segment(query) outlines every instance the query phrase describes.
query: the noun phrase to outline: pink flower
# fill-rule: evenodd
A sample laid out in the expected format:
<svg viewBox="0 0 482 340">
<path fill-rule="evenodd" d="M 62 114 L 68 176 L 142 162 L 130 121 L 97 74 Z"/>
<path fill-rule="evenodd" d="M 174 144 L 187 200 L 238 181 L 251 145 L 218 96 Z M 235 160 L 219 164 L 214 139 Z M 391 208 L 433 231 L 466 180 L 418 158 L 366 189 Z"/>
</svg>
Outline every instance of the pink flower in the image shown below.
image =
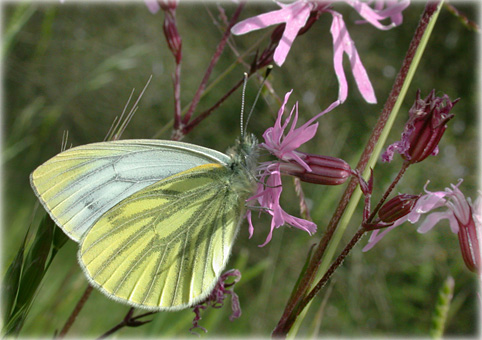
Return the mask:
<svg viewBox="0 0 482 340">
<path fill-rule="evenodd" d="M 334 19 L 330 30 L 333 39 L 334 53 L 334 68 L 339 84 L 339 91 L 338 100 L 343 102 L 347 99 L 348 87 L 343 67 L 343 53 L 347 53 L 357 85 L 365 100 L 370 103 L 377 103 L 373 88 L 353 42 L 347 30 L 341 14 L 330 9 L 330 2 L 298 0 L 290 4 L 277 3 L 281 9 L 259 15 L 242 21 L 235 25 L 231 30 L 233 34 L 239 35 L 278 24 L 284 24 L 285 26 L 282 37 L 274 53 L 274 61 L 279 67 L 283 64 L 297 35 L 304 33 L 319 18 L 322 13 L 330 13 Z M 375 9 L 370 8 L 367 3 L 357 0 L 346 0 L 364 19 L 364 21 L 373 25 L 377 28 L 385 30 L 399 25 L 402 21 L 401 12 L 409 5 L 409 1 L 391 2 L 387 8 L 383 8 L 383 4 L 376 2 Z M 388 25 L 384 25 L 380 22 L 389 18 L 392 22 Z"/>
<path fill-rule="evenodd" d="M 461 179 L 456 185 L 451 185 L 452 189 L 446 187 L 445 191 L 431 192 L 424 188 L 426 194 L 419 199 L 411 212 L 398 220 L 391 226 L 385 229 L 372 231 L 368 244 L 362 249 L 367 252 L 391 230 L 405 222 L 417 223 L 421 215 L 431 212 L 417 230 L 420 233 L 425 233 L 432 229 L 437 223 L 444 219 L 449 221 L 450 228 L 453 233 L 458 235 L 462 253 L 465 262 L 470 270 L 475 271 L 480 271 L 480 249 L 479 244 L 480 234 L 482 230 L 482 198 L 480 195 L 472 206 L 470 199 L 466 199 L 462 192 L 458 188 L 462 181 Z M 430 212 L 441 207 L 447 207 L 445 211 Z"/>
<path fill-rule="evenodd" d="M 232 27 L 231 32 L 236 35 L 240 35 L 276 24 L 286 23 L 286 25 L 282 37 L 274 55 L 274 59 L 277 65 L 281 66 L 284 62 L 293 42 L 301 28 L 304 27 L 310 15 L 310 12 L 318 7 L 316 3 L 304 1 L 297 1 L 290 4 L 285 4 L 278 2 L 276 2 L 282 9 L 266 13 L 241 21 Z M 324 7 L 327 5 L 320 5 Z"/>
<path fill-rule="evenodd" d="M 194 325 L 190 328 L 191 334 L 193 329 L 198 328 L 202 329 L 204 332 L 208 332 L 205 328 L 199 325 L 199 321 L 201 320 L 201 310 L 205 310 L 209 307 L 216 308 L 221 308 L 224 304 L 224 300 L 228 294 L 231 296 L 232 313 L 229 319 L 233 321 L 241 316 L 241 309 L 238 296 L 234 291 L 234 286 L 241 278 L 241 274 L 239 270 L 235 269 L 231 269 L 222 274 L 209 296 L 203 301 L 194 306 L 193 309 L 195 316 L 192 323 Z M 230 283 L 225 283 L 230 277 L 234 277 L 234 280 Z"/>
<path fill-rule="evenodd" d="M 313 122 L 326 113 L 331 111 L 341 103 L 336 101 L 330 105 L 327 109 L 313 117 L 299 128 L 295 128 L 298 118 L 298 103 L 295 104 L 289 115 L 282 124 L 282 119 L 286 104 L 293 90 L 285 94 L 284 101 L 280 109 L 274 126 L 269 128 L 264 132 L 263 137 L 265 142 L 260 145 L 279 159 L 288 162 L 293 160 L 309 171 L 311 171 L 309 167 L 303 160 L 300 152 L 296 151 L 300 146 L 313 138 L 317 130 L 318 124 Z M 285 131 L 292 117 L 294 111 L 296 113 L 290 128 L 285 136 Z"/>
<path fill-rule="evenodd" d="M 160 6 L 157 0 L 144 0 L 145 4 L 151 13 L 154 14 L 158 12 L 160 10 Z"/>
<path fill-rule="evenodd" d="M 248 201 L 257 200 L 261 209 L 272 216 L 271 228 L 266 240 L 261 246 L 265 245 L 271 240 L 273 231 L 283 225 L 286 224 L 305 231 L 312 235 L 316 230 L 316 225 L 312 222 L 290 215 L 282 209 L 279 202 L 282 191 L 282 183 L 281 179 L 282 169 L 282 165 L 286 162 L 296 164 L 304 169 L 302 176 L 307 172 L 313 172 L 309 164 L 305 160 L 311 159 L 306 154 L 296 151 L 298 147 L 314 137 L 318 123 L 312 124 L 317 118 L 330 111 L 340 103 L 336 101 L 328 108 L 311 119 L 299 128 L 295 128 L 298 116 L 297 107 L 297 103 L 293 108 L 288 118 L 286 118 L 283 124 L 281 122 L 286 104 L 292 91 L 285 95 L 284 101 L 280 109 L 274 126 L 267 129 L 263 135 L 265 142 L 260 145 L 278 158 L 281 161 L 263 163 L 258 169 L 261 173 L 256 194 L 248 199 Z M 250 237 L 253 235 L 254 229 L 251 219 L 251 210 L 248 210 L 247 215 Z M 295 114 L 293 122 L 286 135 L 285 131 L 292 117 L 294 111 Z M 324 174 L 320 169 L 320 177 Z"/>
<path fill-rule="evenodd" d="M 316 231 L 316 224 L 310 221 L 295 217 L 289 214 L 282 209 L 279 202 L 282 190 L 281 174 L 279 170 L 279 163 L 275 163 L 266 166 L 263 173 L 260 178 L 260 184 L 258 184 L 257 193 L 246 201 L 256 200 L 256 199 L 262 209 L 272 216 L 271 226 L 270 231 L 264 243 L 260 247 L 265 245 L 270 242 L 274 230 L 285 224 L 289 225 L 307 232 L 311 235 Z M 254 228 L 251 218 L 251 210 L 248 210 L 247 215 L 249 226 L 249 232 L 251 238 L 253 234 Z"/>
</svg>

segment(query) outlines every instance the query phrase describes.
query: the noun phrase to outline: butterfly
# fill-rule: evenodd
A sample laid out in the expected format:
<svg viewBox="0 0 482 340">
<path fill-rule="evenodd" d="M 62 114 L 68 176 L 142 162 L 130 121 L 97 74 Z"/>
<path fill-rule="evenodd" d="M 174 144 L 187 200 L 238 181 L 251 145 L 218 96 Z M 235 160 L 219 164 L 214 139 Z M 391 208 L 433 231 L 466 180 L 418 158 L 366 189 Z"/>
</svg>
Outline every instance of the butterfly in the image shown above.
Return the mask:
<svg viewBox="0 0 482 340">
<path fill-rule="evenodd" d="M 256 185 L 255 173 L 257 156 L 257 140 L 252 134 L 240 138 L 226 154 L 207 148 L 183 142 L 156 140 L 122 140 L 89 144 L 72 148 L 58 154 L 35 169 L 30 177 L 31 186 L 41 203 L 59 227 L 73 240 L 79 243 L 78 261 L 89 282 L 110 298 L 132 306 L 150 310 L 178 310 L 192 306 L 207 298 L 226 265 L 245 210 L 245 201 L 254 192 Z"/>
</svg>

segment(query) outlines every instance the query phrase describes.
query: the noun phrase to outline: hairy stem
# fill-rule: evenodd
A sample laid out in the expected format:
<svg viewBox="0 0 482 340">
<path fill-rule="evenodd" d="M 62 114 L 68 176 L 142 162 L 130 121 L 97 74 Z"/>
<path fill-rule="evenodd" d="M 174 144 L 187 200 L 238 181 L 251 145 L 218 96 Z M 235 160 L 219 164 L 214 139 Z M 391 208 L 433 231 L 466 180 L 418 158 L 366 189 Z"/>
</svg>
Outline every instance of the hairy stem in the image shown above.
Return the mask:
<svg viewBox="0 0 482 340">
<path fill-rule="evenodd" d="M 299 284 L 296 293 L 292 295 L 286 306 L 284 311 L 276 327 L 272 332 L 272 336 L 279 337 L 285 337 L 290 330 L 297 317 L 302 311 L 300 303 L 304 298 L 309 288 L 313 282 L 322 261 L 323 256 L 330 241 L 357 185 L 357 178 L 352 178 L 349 183 L 323 236 L 314 253 L 309 266 L 305 274 Z M 429 2 L 426 6 L 414 35 L 410 44 L 402 65 L 383 110 L 373 130 L 366 147 L 360 159 L 356 168 L 361 173 L 364 171 L 376 144 L 381 135 L 394 106 L 405 82 L 419 45 L 432 17 L 437 9 L 439 2 Z"/>
<path fill-rule="evenodd" d="M 342 264 L 345 258 L 362 237 L 366 231 L 362 226 L 356 233 L 341 253 L 332 264 L 320 280 L 313 288 L 307 296 L 300 302 L 299 309 L 302 310 L 314 297 L 325 285 L 328 281 L 337 268 Z"/>
</svg>

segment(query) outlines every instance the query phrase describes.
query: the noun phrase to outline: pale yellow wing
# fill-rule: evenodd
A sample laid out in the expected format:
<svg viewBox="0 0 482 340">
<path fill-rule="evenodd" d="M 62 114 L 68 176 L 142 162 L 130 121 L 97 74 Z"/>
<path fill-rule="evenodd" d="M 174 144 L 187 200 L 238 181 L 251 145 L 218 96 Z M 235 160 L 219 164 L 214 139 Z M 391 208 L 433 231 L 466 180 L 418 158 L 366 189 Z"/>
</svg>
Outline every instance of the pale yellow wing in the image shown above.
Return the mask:
<svg viewBox="0 0 482 340">
<path fill-rule="evenodd" d="M 228 260 L 243 212 L 245 197 L 241 197 L 232 188 L 232 182 L 237 176 L 230 168 L 217 164 L 208 164 L 193 168 L 160 181 L 127 198 L 112 208 L 100 218 L 82 239 L 79 254 L 79 261 L 91 283 L 111 298 L 138 307 L 155 310 L 175 310 L 185 308 L 203 300 L 210 293 Z"/>
<path fill-rule="evenodd" d="M 123 140 L 84 145 L 67 150 L 55 156 L 38 167 L 31 175 L 31 185 L 40 201 L 52 218 L 72 240 L 78 241 L 102 215 L 122 200 L 154 183 L 175 174 L 203 164 L 215 163 L 226 164 L 230 161 L 229 157 L 217 151 L 186 143 L 170 141 L 152 140 Z"/>
</svg>

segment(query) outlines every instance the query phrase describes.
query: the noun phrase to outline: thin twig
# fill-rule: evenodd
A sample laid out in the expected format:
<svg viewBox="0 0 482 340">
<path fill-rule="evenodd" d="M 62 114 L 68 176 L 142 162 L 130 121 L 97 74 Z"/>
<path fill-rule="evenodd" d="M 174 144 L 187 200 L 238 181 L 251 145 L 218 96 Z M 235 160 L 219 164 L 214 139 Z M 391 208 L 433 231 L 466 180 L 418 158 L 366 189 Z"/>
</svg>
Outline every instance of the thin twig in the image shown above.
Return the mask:
<svg viewBox="0 0 482 340">
<path fill-rule="evenodd" d="M 153 320 L 141 321 L 137 321 L 140 319 L 147 316 L 157 313 L 157 311 L 147 312 L 143 314 L 136 316 L 132 317 L 135 310 L 134 307 L 131 307 L 122 321 L 112 328 L 100 336 L 98 339 L 103 339 L 116 332 L 124 327 L 137 327 L 149 322 Z"/>
<path fill-rule="evenodd" d="M 231 33 L 231 29 L 237 21 L 238 18 L 245 4 L 245 0 L 239 3 L 239 4 L 229 23 L 219 44 L 218 45 L 216 50 L 207 69 L 201 82 L 194 96 L 189 108 L 187 112 L 183 118 L 183 124 L 187 125 L 191 118 L 193 113 L 196 108 L 202 94 L 203 93 L 211 74 L 221 55 Z"/>
<path fill-rule="evenodd" d="M 76 319 L 76 318 L 82 309 L 85 303 L 88 299 L 93 289 L 92 285 L 88 285 L 82 296 L 79 300 L 73 311 L 60 332 L 57 337 L 58 339 L 64 338 L 66 334 L 69 330 Z"/>
<path fill-rule="evenodd" d="M 349 253 L 362 237 L 366 231 L 362 226 L 356 233 L 341 253 L 337 258 L 332 264 L 321 279 L 304 299 L 300 302 L 299 309 L 302 310 L 314 297 L 324 286 L 328 281 L 337 268 L 341 265 L 346 257 Z"/>
<path fill-rule="evenodd" d="M 184 129 L 184 134 L 188 133 L 201 122 L 206 118 L 216 109 L 233 93 L 243 84 L 244 78 L 245 77 L 243 77 L 222 97 L 218 100 L 215 104 L 192 120 Z"/>
<path fill-rule="evenodd" d="M 411 163 L 407 161 L 405 161 L 402 166 L 402 167 L 394 180 L 389 187 L 385 192 L 383 196 L 375 208 L 372 212 L 367 222 L 370 223 L 373 219 L 394 188 L 398 183 L 403 176 L 408 167 Z"/>
</svg>

